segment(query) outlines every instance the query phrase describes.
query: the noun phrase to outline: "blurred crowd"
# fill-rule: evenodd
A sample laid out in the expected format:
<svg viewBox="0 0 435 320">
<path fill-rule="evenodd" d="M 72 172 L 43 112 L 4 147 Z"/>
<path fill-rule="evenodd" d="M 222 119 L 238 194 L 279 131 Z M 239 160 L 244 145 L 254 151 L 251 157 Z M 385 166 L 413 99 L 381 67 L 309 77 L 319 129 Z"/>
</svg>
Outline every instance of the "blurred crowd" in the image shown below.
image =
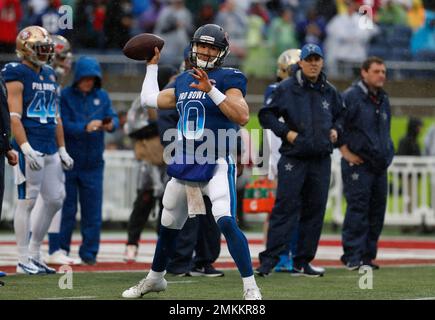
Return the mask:
<svg viewBox="0 0 435 320">
<path fill-rule="evenodd" d="M 145 32 L 158 34 L 165 39 L 165 48 L 162 53 L 162 63 L 177 65 L 182 61 L 183 51 L 193 32 L 198 26 L 208 23 L 220 24 L 230 35 L 232 57 L 230 64 L 242 68 L 248 76 L 270 76 L 270 67 L 282 51 L 288 48 L 298 48 L 308 42 L 317 44 L 325 51 L 327 68 L 331 76 L 337 75 L 340 62 L 361 63 L 370 53 L 371 46 L 374 42 L 373 52 L 384 58 L 391 58 L 391 48 L 397 47 L 395 58 L 399 60 L 409 60 L 422 51 L 431 53 L 435 52 L 435 14 L 433 1 L 412 0 L 265 0 L 82 0 L 0 0 L 0 52 L 13 52 L 17 33 L 23 27 L 34 24 L 44 26 L 51 34 L 60 34 L 71 40 L 75 51 L 92 49 L 103 53 L 117 53 L 132 36 Z M 73 16 L 73 29 L 65 29 L 57 22 L 64 19 L 58 8 L 63 5 L 71 5 Z M 399 42 L 393 38 L 396 34 L 402 38 Z M 384 30 L 393 30 L 388 36 Z"/>
</svg>

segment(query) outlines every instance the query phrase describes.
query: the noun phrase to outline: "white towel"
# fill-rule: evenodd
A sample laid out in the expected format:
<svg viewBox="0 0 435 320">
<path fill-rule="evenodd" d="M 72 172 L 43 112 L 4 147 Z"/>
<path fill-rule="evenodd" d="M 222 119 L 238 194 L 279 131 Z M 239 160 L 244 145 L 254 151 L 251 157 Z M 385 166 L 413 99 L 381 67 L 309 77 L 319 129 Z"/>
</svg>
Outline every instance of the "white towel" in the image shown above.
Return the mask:
<svg viewBox="0 0 435 320">
<path fill-rule="evenodd" d="M 197 215 L 205 215 L 206 211 L 202 193 L 198 183 L 188 182 L 185 184 L 186 196 L 187 196 L 188 212 L 189 217 L 192 218 L 196 216 Z"/>
<path fill-rule="evenodd" d="M 20 168 L 21 167 L 17 164 L 18 165 L 13 166 L 14 179 L 14 183 L 17 185 L 18 185 L 26 181 L 26 179 Z"/>
</svg>

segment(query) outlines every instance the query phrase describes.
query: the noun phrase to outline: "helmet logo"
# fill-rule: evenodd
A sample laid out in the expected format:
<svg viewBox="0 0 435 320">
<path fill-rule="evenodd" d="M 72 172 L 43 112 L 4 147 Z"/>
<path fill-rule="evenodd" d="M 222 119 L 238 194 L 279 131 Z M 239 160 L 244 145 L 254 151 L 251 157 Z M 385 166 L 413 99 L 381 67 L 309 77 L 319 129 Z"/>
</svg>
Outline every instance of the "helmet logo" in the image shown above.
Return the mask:
<svg viewBox="0 0 435 320">
<path fill-rule="evenodd" d="M 203 41 L 210 42 L 214 42 L 215 40 L 215 38 L 210 36 L 205 35 L 201 35 L 199 39 Z"/>
<path fill-rule="evenodd" d="M 58 43 L 57 45 L 56 43 L 55 50 L 56 52 L 60 52 L 61 51 L 66 47 L 62 44 Z"/>
<path fill-rule="evenodd" d="M 28 40 L 30 38 L 31 34 L 29 31 L 23 31 L 21 35 L 21 39 L 24 41 Z"/>
</svg>

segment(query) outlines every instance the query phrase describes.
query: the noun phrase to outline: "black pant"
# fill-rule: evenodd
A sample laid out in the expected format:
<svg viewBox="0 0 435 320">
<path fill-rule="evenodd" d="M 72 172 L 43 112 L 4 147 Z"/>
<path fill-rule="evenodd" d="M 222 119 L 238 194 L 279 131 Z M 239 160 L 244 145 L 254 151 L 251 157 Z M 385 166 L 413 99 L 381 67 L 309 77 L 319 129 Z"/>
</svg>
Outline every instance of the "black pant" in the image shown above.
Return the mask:
<svg viewBox="0 0 435 320">
<path fill-rule="evenodd" d="M 278 182 L 276 202 L 270 217 L 267 239 L 266 250 L 259 254 L 261 264 L 258 270 L 268 274 L 279 261 L 279 254 L 288 248 L 293 230 L 298 227 L 297 249 L 294 258 L 294 264 L 299 266 L 311 262 L 315 257 L 321 233 L 328 196 L 331 170 L 331 161 L 329 156 L 325 157 L 303 159 L 281 156 L 278 165 Z"/>
<path fill-rule="evenodd" d="M 206 210 L 206 215 L 201 215 L 194 218 L 188 218 L 185 224 L 177 237 L 176 251 L 174 256 L 170 261 L 167 268 L 168 272 L 176 274 L 185 273 L 189 272 L 193 267 L 200 268 L 213 264 L 219 256 L 220 252 L 220 244 L 221 234 L 211 211 L 211 203 L 208 197 L 204 197 L 204 199 Z M 193 257 L 193 253 L 195 250 L 195 257 Z"/>
<path fill-rule="evenodd" d="M 5 157 L 3 152 L 0 152 L 0 221 L 1 219 L 2 205 L 3 201 L 4 191 L 4 180 L 5 162 Z"/>
<path fill-rule="evenodd" d="M 140 238 L 142 232 L 148 219 L 150 213 L 155 204 L 156 199 L 153 196 L 153 190 L 139 189 L 141 190 L 137 190 L 137 195 L 133 205 L 133 210 L 130 216 L 129 221 L 127 226 L 128 236 L 128 245 L 138 245 Z"/>
<path fill-rule="evenodd" d="M 343 255 L 341 259 L 344 263 L 358 264 L 361 260 L 365 263 L 370 262 L 376 258 L 377 252 L 378 242 L 384 223 L 387 202 L 388 188 L 388 180 L 387 171 L 373 173 L 368 164 L 364 164 L 356 166 L 351 166 L 342 158 L 341 165 L 344 189 L 344 193 L 347 203 L 347 208 L 342 231 Z"/>
</svg>

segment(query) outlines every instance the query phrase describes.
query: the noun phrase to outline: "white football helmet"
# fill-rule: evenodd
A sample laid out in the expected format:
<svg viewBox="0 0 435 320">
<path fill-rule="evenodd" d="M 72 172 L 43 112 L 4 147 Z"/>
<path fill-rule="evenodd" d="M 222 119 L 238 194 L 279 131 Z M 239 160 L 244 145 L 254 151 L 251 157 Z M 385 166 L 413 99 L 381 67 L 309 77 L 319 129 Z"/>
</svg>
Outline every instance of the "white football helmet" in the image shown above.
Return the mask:
<svg viewBox="0 0 435 320">
<path fill-rule="evenodd" d="M 277 77 L 283 80 L 291 76 L 291 70 L 292 66 L 296 64 L 300 59 L 301 50 L 299 49 L 288 49 L 281 53 L 277 60 Z"/>
</svg>

